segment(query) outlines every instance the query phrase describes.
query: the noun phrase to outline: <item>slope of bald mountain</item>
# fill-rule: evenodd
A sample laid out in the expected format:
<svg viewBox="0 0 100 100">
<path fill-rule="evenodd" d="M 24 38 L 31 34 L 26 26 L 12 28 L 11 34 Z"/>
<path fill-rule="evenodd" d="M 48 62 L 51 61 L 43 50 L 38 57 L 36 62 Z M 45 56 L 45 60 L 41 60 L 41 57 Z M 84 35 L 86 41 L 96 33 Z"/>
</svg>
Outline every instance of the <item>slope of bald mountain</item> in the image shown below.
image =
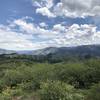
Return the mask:
<svg viewBox="0 0 100 100">
<path fill-rule="evenodd" d="M 51 47 L 47 48 L 34 51 L 33 52 L 32 56 L 33 55 L 38 55 L 36 56 L 43 55 L 43 56 L 52 55 L 54 57 L 61 57 L 76 56 L 80 57 L 79 56 L 81 57 L 86 56 L 100 57 L 100 45 L 82 45 L 84 46 L 70 47 L 59 47 L 61 48 Z"/>
<path fill-rule="evenodd" d="M 53 47 L 47 47 L 49 48 L 41 49 L 33 51 L 33 55 L 47 55 L 52 53 L 53 54 L 58 52 L 59 48 Z"/>
</svg>

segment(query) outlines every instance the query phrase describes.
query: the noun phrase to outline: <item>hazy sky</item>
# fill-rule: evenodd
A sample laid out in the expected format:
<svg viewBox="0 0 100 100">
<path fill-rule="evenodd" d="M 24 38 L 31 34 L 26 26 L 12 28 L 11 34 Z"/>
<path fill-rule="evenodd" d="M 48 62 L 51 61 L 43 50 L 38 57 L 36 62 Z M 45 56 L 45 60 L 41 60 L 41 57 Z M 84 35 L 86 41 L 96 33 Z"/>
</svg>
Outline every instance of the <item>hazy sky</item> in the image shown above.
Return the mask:
<svg viewBox="0 0 100 100">
<path fill-rule="evenodd" d="M 41 48 L 57 46 L 57 47 L 64 46 L 75 46 L 79 45 L 96 44 L 100 44 L 100 0 L 0 0 L 0 48 L 14 50 L 32 50 Z"/>
</svg>

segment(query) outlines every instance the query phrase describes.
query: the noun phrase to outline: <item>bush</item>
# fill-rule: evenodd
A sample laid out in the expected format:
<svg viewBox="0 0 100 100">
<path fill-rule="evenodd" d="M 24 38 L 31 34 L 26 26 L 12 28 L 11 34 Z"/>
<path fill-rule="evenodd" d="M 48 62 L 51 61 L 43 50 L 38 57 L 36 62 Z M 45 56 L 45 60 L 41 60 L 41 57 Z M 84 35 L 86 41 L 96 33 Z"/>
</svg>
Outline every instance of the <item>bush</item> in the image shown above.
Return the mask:
<svg viewBox="0 0 100 100">
<path fill-rule="evenodd" d="M 23 94 L 23 91 L 22 90 L 18 88 L 19 89 L 15 88 L 12 89 L 10 88 L 9 87 L 7 88 L 4 90 L 3 89 L 2 95 L 7 96 L 11 97 L 10 96 L 12 97 L 13 96 L 19 96 Z"/>
<path fill-rule="evenodd" d="M 88 96 L 87 94 L 86 100 L 100 100 L 100 83 L 93 85 L 89 91 L 88 92 Z"/>
<path fill-rule="evenodd" d="M 19 88 L 15 88 L 11 89 L 10 87 L 6 87 L 8 88 L 4 89 L 0 95 L 0 100 L 16 100 L 11 98 L 17 98 L 19 95 L 19 97 L 22 96 L 20 97 L 24 96 L 24 92 L 20 89 Z"/>
<path fill-rule="evenodd" d="M 20 84 L 23 79 L 22 74 L 21 75 L 20 71 L 12 70 L 7 70 L 5 73 L 4 78 L 3 76 L 4 85 L 7 86 L 16 86 L 19 82 Z"/>
<path fill-rule="evenodd" d="M 40 88 L 40 84 L 38 82 L 34 81 L 29 81 L 31 82 L 26 82 L 19 85 L 19 87 L 24 91 L 28 91 L 26 92 L 31 91 L 35 91 Z"/>
<path fill-rule="evenodd" d="M 84 81 L 82 76 L 84 75 L 87 69 L 88 68 L 85 68 L 83 64 L 79 62 L 80 63 L 73 63 L 71 62 L 67 64 L 61 64 L 60 68 L 58 64 L 58 66 L 56 70 L 55 71 L 57 72 L 56 76 L 57 74 L 58 79 L 64 82 L 68 82 L 67 83 L 72 85 L 76 87 L 77 88 L 81 88 L 85 87 L 84 84 L 85 86 L 85 81 Z M 58 69 L 58 72 L 57 71 Z"/>
<path fill-rule="evenodd" d="M 41 86 L 41 88 L 39 92 L 41 100 L 83 100 L 83 98 L 82 94 L 77 93 L 73 86 L 63 83 L 59 81 L 47 81 L 46 83 L 42 83 Z"/>
</svg>

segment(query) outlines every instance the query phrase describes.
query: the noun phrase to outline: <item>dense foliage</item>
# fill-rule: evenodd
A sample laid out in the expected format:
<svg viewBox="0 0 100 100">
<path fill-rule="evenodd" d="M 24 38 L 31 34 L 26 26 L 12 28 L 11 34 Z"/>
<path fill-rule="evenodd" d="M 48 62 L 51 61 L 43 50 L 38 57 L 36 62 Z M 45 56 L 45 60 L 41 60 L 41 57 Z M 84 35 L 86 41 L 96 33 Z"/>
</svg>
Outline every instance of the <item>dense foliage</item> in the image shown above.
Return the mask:
<svg viewBox="0 0 100 100">
<path fill-rule="evenodd" d="M 84 100 L 83 96 L 81 95 L 83 94 L 77 93 L 77 92 L 74 88 L 73 86 L 67 84 L 60 81 L 47 81 L 46 83 L 42 83 L 40 88 L 40 92 L 39 90 L 40 94 L 41 100 Z"/>
<path fill-rule="evenodd" d="M 70 60 L 67 60 L 67 58 L 63 60 L 47 60 L 47 61 L 42 59 L 42 58 L 37 60 L 32 58 L 31 56 L 24 56 L 26 55 L 20 56 L 15 56 L 5 57 L 4 55 L 0 57 L 0 100 L 99 100 L 100 98 L 100 60 L 99 58 L 83 59 L 79 60 L 76 58 L 72 58 L 72 56 Z"/>
</svg>

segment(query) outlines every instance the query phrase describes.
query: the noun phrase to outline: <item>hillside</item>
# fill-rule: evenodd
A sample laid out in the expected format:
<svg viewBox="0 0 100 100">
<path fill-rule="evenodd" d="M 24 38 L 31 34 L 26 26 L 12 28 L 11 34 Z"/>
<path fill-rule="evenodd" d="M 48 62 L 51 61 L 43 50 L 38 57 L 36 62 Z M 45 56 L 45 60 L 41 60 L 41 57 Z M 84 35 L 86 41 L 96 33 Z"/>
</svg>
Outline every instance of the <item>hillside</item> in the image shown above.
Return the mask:
<svg viewBox="0 0 100 100">
<path fill-rule="evenodd" d="M 27 61 L 32 60 L 30 61 L 34 60 L 33 61 L 43 62 L 47 61 L 52 62 L 61 62 L 66 60 L 70 60 L 74 59 L 75 61 L 74 57 L 75 58 L 79 59 L 77 60 L 82 59 L 86 59 L 95 58 L 99 58 L 100 56 L 100 45 L 82 45 L 84 46 L 70 47 L 59 47 L 61 48 L 54 47 L 50 47 L 42 49 L 31 51 L 12 51 L 0 49 L 0 56 L 1 54 L 0 58 L 2 59 L 6 57 L 7 58 L 8 56 L 8 60 L 10 58 L 18 60 L 22 60 Z"/>
<path fill-rule="evenodd" d="M 96 56 L 100 56 L 100 45 L 82 45 L 84 46 L 70 47 L 61 47 L 59 48 L 55 47 L 51 47 L 47 48 L 34 51 L 33 51 L 32 55 L 46 55 L 50 54 L 58 56 L 83 56 L 87 55 Z"/>
<path fill-rule="evenodd" d="M 98 45 L 87 45 L 89 46 L 69 47 L 60 47 L 62 48 L 51 47 L 35 51 L 26 51 L 19 54 L 17 51 L 17 53 L 10 51 L 6 50 L 2 50 L 2 52 L 0 56 L 0 100 L 64 100 L 99 100 L 100 96 L 99 92 L 100 90 L 100 50 L 100 46 Z M 85 58 L 83 59 L 79 60 L 81 59 L 79 58 Z"/>
</svg>

